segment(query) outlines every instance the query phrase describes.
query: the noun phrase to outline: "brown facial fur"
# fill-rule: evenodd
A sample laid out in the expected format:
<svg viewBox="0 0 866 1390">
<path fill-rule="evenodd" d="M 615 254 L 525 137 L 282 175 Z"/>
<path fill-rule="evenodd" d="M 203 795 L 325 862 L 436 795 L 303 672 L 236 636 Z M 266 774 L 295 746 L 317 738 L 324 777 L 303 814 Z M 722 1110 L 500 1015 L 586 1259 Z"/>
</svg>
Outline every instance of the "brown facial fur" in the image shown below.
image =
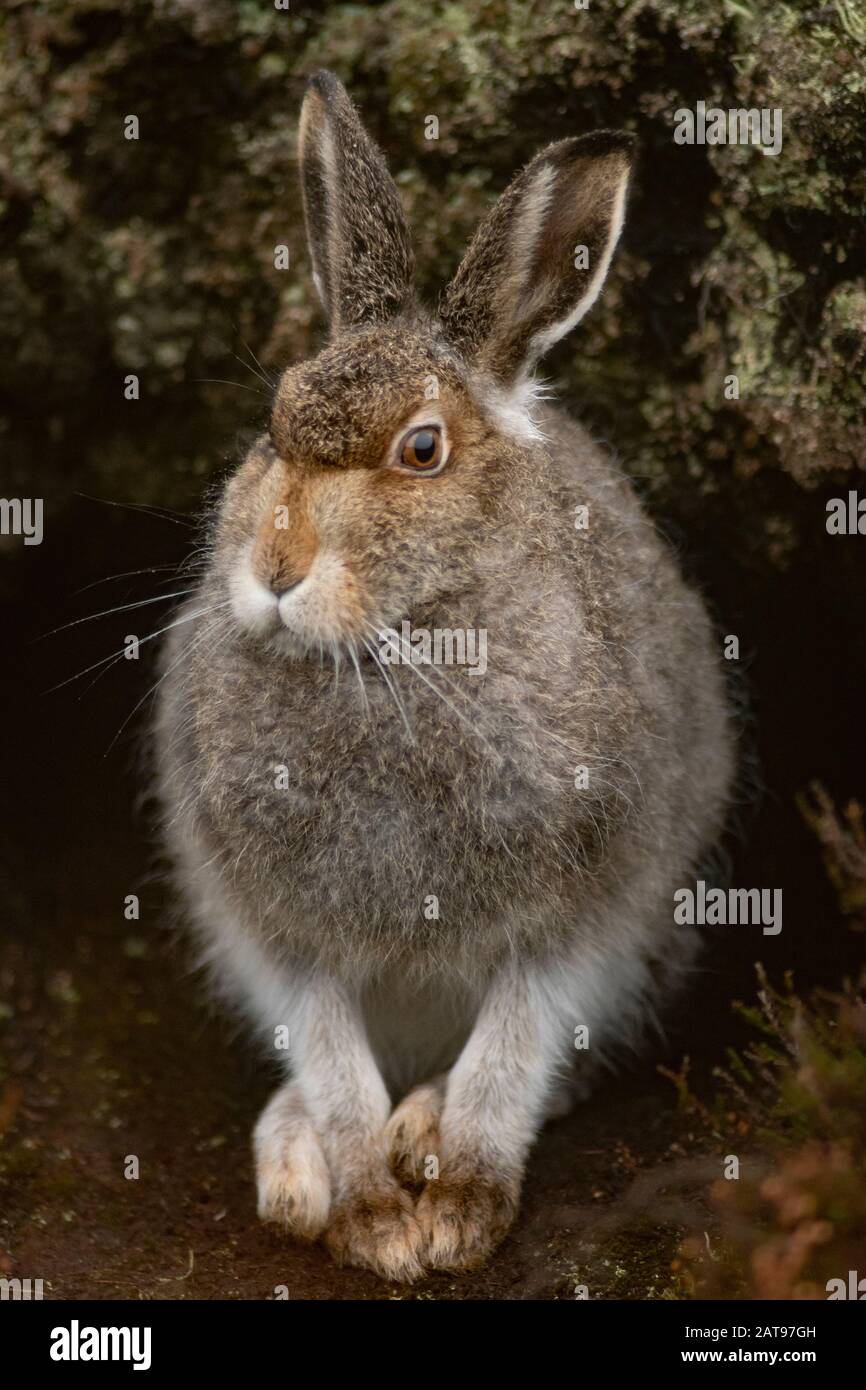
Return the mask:
<svg viewBox="0 0 866 1390">
<path fill-rule="evenodd" d="M 229 487 L 218 533 L 218 547 L 228 563 L 252 541 L 252 569 L 262 583 L 278 591 L 306 575 L 317 553 L 335 554 L 347 567 L 346 633 L 358 635 L 364 620 L 386 624 L 400 617 L 410 602 L 423 604 L 444 591 L 458 592 L 475 581 L 476 530 L 497 508 L 497 484 L 505 461 L 519 456 L 522 448 L 472 400 L 465 369 L 460 370 L 453 352 L 436 339 L 433 325 L 416 318 L 350 334 L 324 349 L 315 360 L 284 372 L 274 402 L 270 441 L 263 440 Z M 429 416 L 446 423 L 450 458 L 442 473 L 429 478 L 392 469 L 389 448 L 410 418 Z M 435 377 L 439 399 L 425 400 L 425 384 Z"/>
</svg>

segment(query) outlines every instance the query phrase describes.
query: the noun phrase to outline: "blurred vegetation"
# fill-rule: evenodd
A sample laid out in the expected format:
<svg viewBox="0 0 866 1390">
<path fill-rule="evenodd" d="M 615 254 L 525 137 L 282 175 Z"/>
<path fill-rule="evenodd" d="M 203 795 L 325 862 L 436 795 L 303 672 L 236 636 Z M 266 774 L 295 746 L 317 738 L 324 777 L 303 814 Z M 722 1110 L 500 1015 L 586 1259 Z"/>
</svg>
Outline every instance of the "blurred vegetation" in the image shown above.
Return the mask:
<svg viewBox="0 0 866 1390">
<path fill-rule="evenodd" d="M 762 976 L 759 1007 L 744 1010 L 762 1036 L 741 1054 L 731 1053 L 724 1094 L 718 1100 L 729 1153 L 741 1162 L 737 1179 L 717 1178 L 708 1192 L 712 1213 L 706 1221 L 715 1229 L 712 1243 L 703 1230 L 686 1239 L 683 1248 L 683 1287 L 698 1297 L 745 1297 L 771 1299 L 827 1298 L 827 1282 L 862 1267 L 866 1231 L 866 976 L 857 988 L 848 983 L 839 993 L 801 1001 L 789 978 L 783 991 L 774 990 Z"/>
<path fill-rule="evenodd" d="M 790 973 L 776 989 L 761 966 L 756 1004 L 735 1006 L 752 1027 L 754 1039 L 742 1049 L 729 1049 L 727 1065 L 716 1069 L 719 1087 L 709 1106 L 689 1083 L 687 1063 L 674 1077 L 683 1110 L 703 1133 L 703 1142 L 720 1156 L 712 1164 L 717 1174 L 732 1155 L 739 1161 L 738 1171 L 716 1178 L 704 1195 L 709 1211 L 686 1219 L 694 1229 L 671 1266 L 684 1293 L 702 1297 L 778 1299 L 825 1299 L 830 1279 L 847 1281 L 850 1269 L 866 1277 L 863 1252 L 866 1248 L 866 973 L 835 991 L 817 991 L 808 999 L 799 998 Z M 815 787 L 803 810 L 822 843 L 827 867 L 850 925 L 861 928 L 866 893 L 866 858 L 862 808 L 853 802 L 840 817 L 823 788 Z"/>
<path fill-rule="evenodd" d="M 804 489 L 863 465 L 866 295 L 866 23 L 851 0 L 820 6 L 801 0 L 619 0 L 577 11 L 568 0 L 389 0 L 365 5 L 293 0 L 288 13 L 263 0 L 8 0 L 1 17 L 0 116 L 6 137 L 0 159 L 1 397 L 6 462 L 28 477 L 36 470 L 57 499 L 72 486 L 186 506 L 237 446 L 236 431 L 259 423 L 266 408 L 250 352 L 271 372 L 315 347 L 321 323 L 307 264 L 295 163 L 297 115 L 307 73 L 324 64 L 339 72 L 387 153 L 416 233 L 422 289 L 433 298 L 483 210 L 540 143 L 601 126 L 631 127 L 641 136 L 642 160 L 623 253 L 604 301 L 550 365 L 562 391 L 617 448 L 660 505 L 685 521 L 703 494 L 733 492 L 743 513 L 761 512 L 744 533 L 773 562 L 786 561 L 800 534 L 795 500 L 774 511 L 763 504 L 760 476 L 780 470 Z M 701 100 L 726 107 L 782 107 L 785 145 L 775 159 L 751 147 L 676 146 L 672 138 L 674 110 Z M 140 374 L 142 401 L 124 403 L 123 378 Z M 273 248 L 289 245 L 291 270 L 274 270 Z M 724 377 L 739 375 L 740 400 L 724 400 Z M 139 117 L 140 139 L 124 139 L 124 116 Z M 427 115 L 440 119 L 439 140 L 424 139 Z"/>
</svg>

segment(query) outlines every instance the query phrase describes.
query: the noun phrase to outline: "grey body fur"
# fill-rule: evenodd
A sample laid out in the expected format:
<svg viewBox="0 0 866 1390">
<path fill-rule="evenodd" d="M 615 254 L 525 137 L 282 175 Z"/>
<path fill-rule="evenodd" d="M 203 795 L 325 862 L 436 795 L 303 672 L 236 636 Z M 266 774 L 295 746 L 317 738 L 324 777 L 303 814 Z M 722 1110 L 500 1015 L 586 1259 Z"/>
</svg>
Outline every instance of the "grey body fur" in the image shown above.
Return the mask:
<svg viewBox="0 0 866 1390">
<path fill-rule="evenodd" d="M 627 481 L 578 426 L 548 409 L 549 458 L 540 469 L 537 459 L 499 498 L 500 517 L 474 555 L 477 585 L 412 615 L 416 628 L 487 628 L 489 670 L 480 679 L 455 666 L 438 687 L 463 718 L 404 666 L 390 666 L 415 740 L 409 739 L 388 686 L 368 658 L 363 672 L 368 711 L 350 666 L 336 679 L 332 664 L 288 662 L 280 652 L 264 652 L 220 615 L 203 619 L 214 631 L 184 659 L 188 635 L 180 625 L 166 643 L 166 667 L 178 662 L 162 686 L 160 762 L 166 804 L 184 806 L 171 836 L 183 834 L 214 867 L 250 938 L 261 945 L 274 969 L 323 967 L 352 983 L 374 986 L 388 974 L 422 994 L 432 989 L 477 991 L 507 959 L 555 951 L 582 937 L 675 973 L 692 952 L 688 934 L 672 927 L 673 888 L 689 881 L 701 853 L 718 832 L 730 768 L 720 667 L 703 604 L 681 579 L 668 548 L 643 514 Z M 614 887 L 648 863 L 656 866 L 656 893 L 612 940 L 603 908 Z M 224 597 L 219 574 L 209 574 L 187 608 L 194 611 Z M 590 528 L 575 529 L 575 507 L 589 505 Z M 439 898 L 439 920 L 424 918 L 425 900 Z M 588 788 L 575 789 L 575 771 L 587 767 Z M 289 787 L 274 785 L 281 766 L 289 768 Z"/>
</svg>

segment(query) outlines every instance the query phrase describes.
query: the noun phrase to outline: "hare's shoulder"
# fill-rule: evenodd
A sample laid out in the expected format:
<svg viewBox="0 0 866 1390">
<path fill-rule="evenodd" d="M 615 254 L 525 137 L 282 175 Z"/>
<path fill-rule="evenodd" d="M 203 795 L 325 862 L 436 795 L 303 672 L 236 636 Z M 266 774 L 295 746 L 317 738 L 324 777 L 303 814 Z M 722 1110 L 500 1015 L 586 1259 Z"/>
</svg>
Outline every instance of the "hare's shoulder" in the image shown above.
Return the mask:
<svg viewBox="0 0 866 1390">
<path fill-rule="evenodd" d="M 545 404 L 536 420 L 543 434 L 551 479 L 560 489 L 607 515 L 615 515 L 637 522 L 645 522 L 646 518 L 637 493 L 612 443 L 595 437 L 562 407 Z"/>
</svg>

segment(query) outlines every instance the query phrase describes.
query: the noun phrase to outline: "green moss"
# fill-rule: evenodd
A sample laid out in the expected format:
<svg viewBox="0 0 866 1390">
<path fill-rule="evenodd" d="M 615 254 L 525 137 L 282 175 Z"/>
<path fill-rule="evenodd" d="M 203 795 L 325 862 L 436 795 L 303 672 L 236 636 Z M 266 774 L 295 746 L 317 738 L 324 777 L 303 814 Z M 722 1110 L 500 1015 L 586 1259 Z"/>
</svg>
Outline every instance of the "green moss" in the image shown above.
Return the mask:
<svg viewBox="0 0 866 1390">
<path fill-rule="evenodd" d="M 12 468 L 25 475 L 37 465 L 61 496 L 69 487 L 69 453 L 79 461 L 78 487 L 187 506 L 199 491 L 199 467 L 214 471 L 239 425 L 257 423 L 267 405 L 254 374 L 236 363 L 247 342 L 269 371 L 311 350 L 320 320 L 310 281 L 295 170 L 296 115 L 306 73 L 324 63 L 344 77 L 389 156 L 417 232 L 421 287 L 431 298 L 457 259 L 478 218 L 517 167 L 543 142 L 606 124 L 636 129 L 644 149 L 625 246 L 606 299 L 551 368 L 562 389 L 599 426 L 688 519 L 686 480 L 707 479 L 740 498 L 744 478 L 780 469 L 808 488 L 826 474 L 859 467 L 864 453 L 862 218 L 866 209 L 866 70 L 863 19 L 848 0 L 817 10 L 805 3 L 626 0 L 581 11 L 531 0 L 388 0 L 380 5 L 294 3 L 289 14 L 257 1 L 156 7 L 139 0 L 42 2 L 4 11 L 0 106 L 8 153 L 0 203 L 2 273 L 0 391 L 20 405 L 5 427 Z M 784 115 L 783 153 L 769 159 L 753 148 L 673 146 L 673 111 L 699 99 L 728 106 L 780 106 Z M 131 371 L 143 379 L 137 408 L 122 402 L 122 378 Z M 290 246 L 292 269 L 282 276 L 273 269 L 273 246 Z M 740 399 L 725 402 L 720 384 L 728 373 L 740 375 Z M 141 119 L 140 140 L 123 140 L 123 117 L 133 112 Z M 429 114 L 440 120 L 438 141 L 424 138 Z"/>
</svg>

